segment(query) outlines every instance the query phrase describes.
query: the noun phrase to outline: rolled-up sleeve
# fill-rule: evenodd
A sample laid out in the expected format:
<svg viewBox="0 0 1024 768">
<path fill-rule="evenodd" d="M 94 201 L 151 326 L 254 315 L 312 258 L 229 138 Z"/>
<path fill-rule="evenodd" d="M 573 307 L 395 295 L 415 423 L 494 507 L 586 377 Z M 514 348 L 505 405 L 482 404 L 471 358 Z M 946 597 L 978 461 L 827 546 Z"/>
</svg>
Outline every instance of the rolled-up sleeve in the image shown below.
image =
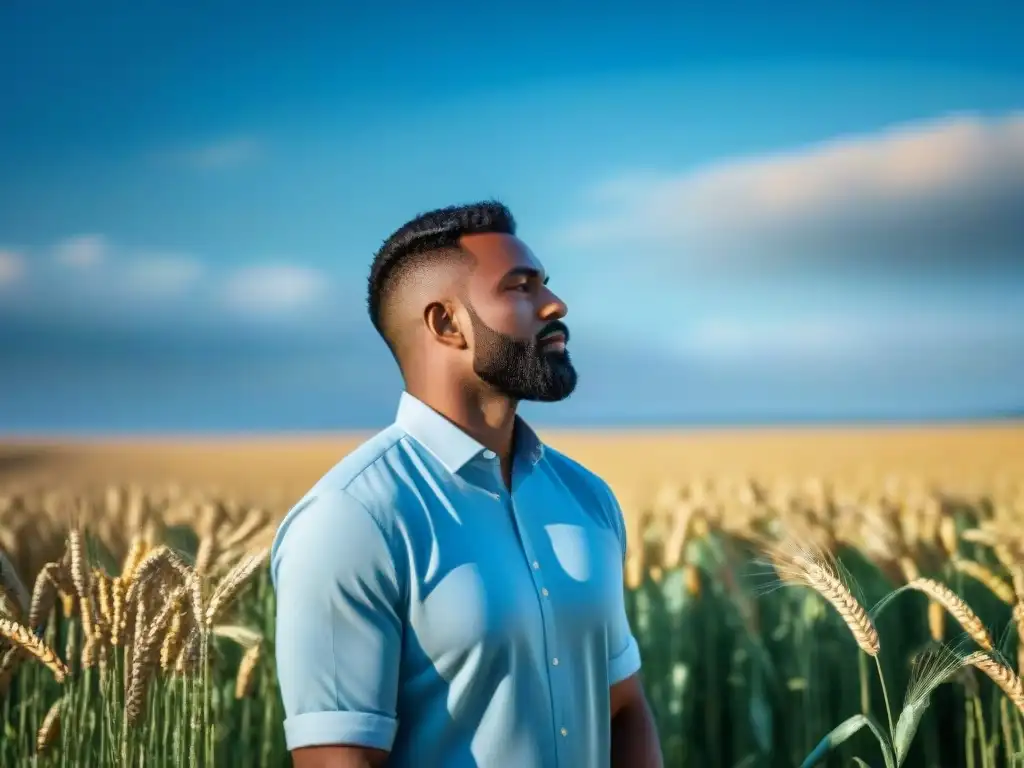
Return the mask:
<svg viewBox="0 0 1024 768">
<path fill-rule="evenodd" d="M 628 678 L 640 670 L 641 666 L 640 650 L 629 623 L 624 600 L 625 582 L 620 592 L 620 601 L 616 606 L 609 634 L 609 681 L 613 685 Z M 627 533 L 622 510 L 612 490 L 604 483 L 609 512 L 620 544 L 623 570 L 627 552 Z"/>
<path fill-rule="evenodd" d="M 276 665 L 285 713 L 285 733 L 288 750 L 317 745 L 356 745 L 390 751 L 397 730 L 396 707 L 402 627 L 399 606 L 402 595 L 393 546 L 379 521 L 356 499 L 341 490 L 306 499 L 288 514 L 276 536 L 271 555 L 272 576 L 276 595 Z"/>
</svg>

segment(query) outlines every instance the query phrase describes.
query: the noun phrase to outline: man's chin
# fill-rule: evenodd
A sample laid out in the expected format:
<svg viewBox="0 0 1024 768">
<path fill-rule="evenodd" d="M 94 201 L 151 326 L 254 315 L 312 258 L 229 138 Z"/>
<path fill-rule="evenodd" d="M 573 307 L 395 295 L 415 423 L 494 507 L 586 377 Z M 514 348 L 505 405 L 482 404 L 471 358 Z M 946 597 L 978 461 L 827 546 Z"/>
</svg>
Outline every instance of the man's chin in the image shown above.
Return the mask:
<svg viewBox="0 0 1024 768">
<path fill-rule="evenodd" d="M 528 399 L 539 402 L 557 402 L 567 399 L 575 390 L 577 383 L 577 373 L 567 361 L 556 370 L 545 388 L 534 397 Z"/>
</svg>

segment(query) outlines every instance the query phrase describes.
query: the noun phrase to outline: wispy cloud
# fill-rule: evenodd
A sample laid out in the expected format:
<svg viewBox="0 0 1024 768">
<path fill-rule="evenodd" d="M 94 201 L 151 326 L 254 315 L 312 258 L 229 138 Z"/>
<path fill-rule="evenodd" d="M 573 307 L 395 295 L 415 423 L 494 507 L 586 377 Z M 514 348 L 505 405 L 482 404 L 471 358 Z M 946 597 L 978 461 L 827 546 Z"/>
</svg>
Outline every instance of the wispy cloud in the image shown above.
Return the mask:
<svg viewBox="0 0 1024 768">
<path fill-rule="evenodd" d="M 54 249 L 54 255 L 58 263 L 68 267 L 79 269 L 91 269 L 102 263 L 108 255 L 109 245 L 107 240 L 103 235 L 95 234 L 85 234 L 68 238 L 58 243 Z"/>
<path fill-rule="evenodd" d="M 294 264 L 279 263 L 259 265 L 240 269 L 228 276 L 223 286 L 223 298 L 226 308 L 248 315 L 277 315 L 294 313 L 313 308 L 326 291 L 328 283 L 327 277 L 317 270 Z"/>
<path fill-rule="evenodd" d="M 25 259 L 20 253 L 10 249 L 0 248 L 0 289 L 13 284 L 19 281 L 25 273 Z"/>
<path fill-rule="evenodd" d="M 562 240 L 577 246 L 638 249 L 652 254 L 651 261 L 673 269 L 694 270 L 849 268 L 856 270 L 919 268 L 965 271 L 1024 267 L 1024 143 L 1024 112 L 993 119 L 964 115 L 899 126 L 873 135 L 847 137 L 783 153 L 729 160 L 679 174 L 637 174 L 611 179 L 589 192 L 594 207 L 562 230 Z"/>
<path fill-rule="evenodd" d="M 258 159 L 264 151 L 264 144 L 254 137 L 233 137 L 198 146 L 186 148 L 169 153 L 170 157 L 183 165 L 200 170 L 223 170 L 246 165 Z"/>
<path fill-rule="evenodd" d="M 62 317 L 71 323 L 104 325 L 142 321 L 150 328 L 154 322 L 165 323 L 177 314 L 194 327 L 248 327 L 249 321 L 267 318 L 299 322 L 314 321 L 325 308 L 324 298 L 331 292 L 332 280 L 318 269 L 288 260 L 246 263 L 227 268 L 189 252 L 125 246 L 100 235 L 81 235 L 57 242 L 51 249 L 59 265 L 46 281 L 37 281 L 30 292 L 19 292 L 16 309 L 21 317 L 53 318 Z M 0 249 L 0 286 L 15 283 L 25 270 L 25 258 L 13 249 Z"/>
<path fill-rule="evenodd" d="M 201 278 L 204 272 L 204 266 L 197 260 L 189 256 L 180 254 L 145 254 L 130 261 L 124 266 L 123 283 L 128 290 L 150 297 L 179 295 L 192 286 Z"/>
</svg>

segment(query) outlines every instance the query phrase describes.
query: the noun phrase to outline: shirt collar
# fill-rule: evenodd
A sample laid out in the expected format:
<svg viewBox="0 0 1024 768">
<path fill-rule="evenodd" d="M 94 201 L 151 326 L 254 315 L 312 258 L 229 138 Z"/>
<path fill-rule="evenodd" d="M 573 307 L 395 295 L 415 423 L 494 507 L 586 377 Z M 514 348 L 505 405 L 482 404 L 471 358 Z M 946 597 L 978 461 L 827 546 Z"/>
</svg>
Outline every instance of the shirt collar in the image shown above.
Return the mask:
<svg viewBox="0 0 1024 768">
<path fill-rule="evenodd" d="M 472 460 L 487 450 L 483 445 L 439 413 L 408 392 L 403 391 L 400 397 L 396 418 L 397 425 L 439 459 L 449 472 L 456 473 Z M 517 454 L 525 457 L 534 465 L 543 457 L 544 447 L 537 435 L 518 414 L 515 418 L 515 444 Z"/>
</svg>

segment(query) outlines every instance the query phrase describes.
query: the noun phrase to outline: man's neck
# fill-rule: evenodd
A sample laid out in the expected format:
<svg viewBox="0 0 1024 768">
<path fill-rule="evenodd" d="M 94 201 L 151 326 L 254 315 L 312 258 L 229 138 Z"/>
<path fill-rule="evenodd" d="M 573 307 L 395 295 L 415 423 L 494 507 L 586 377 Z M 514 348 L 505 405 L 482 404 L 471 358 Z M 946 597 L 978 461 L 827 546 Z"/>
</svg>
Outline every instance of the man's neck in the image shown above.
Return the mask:
<svg viewBox="0 0 1024 768">
<path fill-rule="evenodd" d="M 406 391 L 439 413 L 487 448 L 495 452 L 501 460 L 503 468 L 509 464 L 512 453 L 517 402 L 491 392 L 483 392 L 456 386 L 448 387 L 432 387 L 414 386 L 407 383 Z"/>
</svg>

